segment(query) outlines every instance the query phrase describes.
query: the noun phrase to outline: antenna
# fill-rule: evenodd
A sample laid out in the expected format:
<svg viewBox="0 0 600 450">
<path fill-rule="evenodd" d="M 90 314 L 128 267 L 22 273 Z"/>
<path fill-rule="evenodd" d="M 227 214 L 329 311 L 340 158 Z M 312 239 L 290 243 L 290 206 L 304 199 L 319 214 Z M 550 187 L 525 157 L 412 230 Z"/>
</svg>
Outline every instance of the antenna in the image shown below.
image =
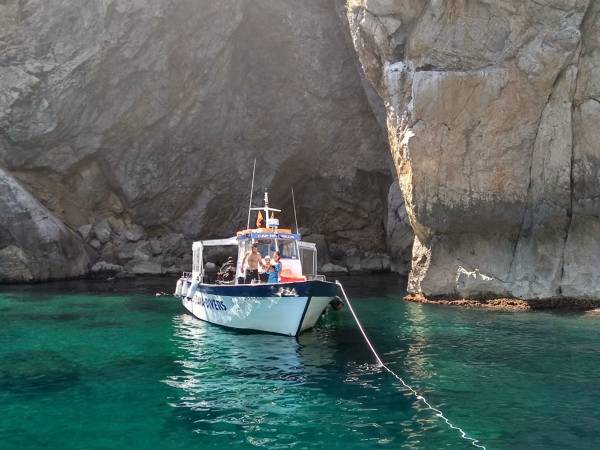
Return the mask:
<svg viewBox="0 0 600 450">
<path fill-rule="evenodd" d="M 254 162 L 253 169 L 251 186 L 249 202 L 249 206 L 247 224 L 247 229 L 251 228 L 250 227 L 250 221 L 252 198 L 254 181 L 255 177 L 256 159 L 255 157 Z"/>
<path fill-rule="evenodd" d="M 294 214 L 296 229 L 296 233 L 298 233 L 298 223 L 297 218 L 295 201 L 294 194 L 293 186 L 291 186 L 291 191 L 293 204 Z"/>
</svg>

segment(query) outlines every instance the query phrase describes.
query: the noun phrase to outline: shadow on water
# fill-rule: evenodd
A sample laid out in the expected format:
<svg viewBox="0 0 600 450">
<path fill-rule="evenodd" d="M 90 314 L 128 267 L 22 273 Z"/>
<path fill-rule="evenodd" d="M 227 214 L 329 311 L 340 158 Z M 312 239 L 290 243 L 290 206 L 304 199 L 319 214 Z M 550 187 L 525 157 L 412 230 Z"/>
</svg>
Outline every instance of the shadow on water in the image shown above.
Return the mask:
<svg viewBox="0 0 600 450">
<path fill-rule="evenodd" d="M 165 314 L 179 309 L 180 305 L 179 301 L 172 297 L 166 298 L 135 295 L 137 296 L 130 296 L 126 298 L 125 305 L 128 311 L 132 312 L 155 313 Z"/>
<path fill-rule="evenodd" d="M 32 284 L 8 284 L 0 285 L 0 294 L 9 295 L 19 301 L 44 302 L 56 295 L 83 294 L 95 295 L 112 294 L 132 294 L 153 295 L 158 292 L 172 293 L 178 277 L 170 276 L 141 276 L 136 278 L 124 279 L 101 279 L 63 280 Z"/>
<path fill-rule="evenodd" d="M 407 278 L 396 274 L 375 274 L 371 275 L 363 275 L 357 276 L 345 275 L 337 277 L 333 277 L 330 281 L 336 280 L 341 282 L 350 298 L 359 297 L 363 298 L 368 297 L 387 297 L 401 300 L 406 294 Z"/>
<path fill-rule="evenodd" d="M 70 388 L 79 382 L 82 374 L 82 368 L 78 365 L 54 351 L 40 350 L 24 350 L 3 355 L 0 367 L 0 392 L 8 392 L 31 395 L 62 390 Z"/>
<path fill-rule="evenodd" d="M 69 322 L 87 319 L 92 319 L 98 315 L 94 314 L 88 313 L 64 312 L 49 313 L 43 312 L 24 312 L 20 313 L 10 312 L 5 318 L 17 321 L 38 321 L 61 322 Z"/>
<path fill-rule="evenodd" d="M 121 322 L 105 320 L 101 320 L 97 321 L 94 321 L 87 323 L 81 325 L 81 328 L 88 329 L 99 329 L 101 330 L 111 328 L 127 328 L 127 324 L 125 322 Z"/>
</svg>

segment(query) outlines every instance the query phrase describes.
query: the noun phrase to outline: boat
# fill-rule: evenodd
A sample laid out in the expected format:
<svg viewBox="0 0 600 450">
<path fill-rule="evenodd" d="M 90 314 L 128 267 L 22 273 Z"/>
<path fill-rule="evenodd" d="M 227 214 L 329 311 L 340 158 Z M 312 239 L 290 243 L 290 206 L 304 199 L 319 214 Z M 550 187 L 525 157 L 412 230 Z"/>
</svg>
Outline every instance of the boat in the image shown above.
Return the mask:
<svg viewBox="0 0 600 450">
<path fill-rule="evenodd" d="M 178 281 L 174 295 L 180 299 L 185 309 L 195 317 L 204 321 L 230 328 L 297 336 L 304 331 L 313 328 L 330 304 L 337 309 L 341 306 L 338 284 L 326 280 L 325 276 L 317 274 L 317 249 L 314 243 L 302 241 L 296 221 L 296 231 L 279 227 L 279 221 L 274 215 L 282 210 L 269 207 L 268 191 L 264 193 L 264 207 L 249 208 L 248 226 L 250 222 L 250 211 L 258 211 L 256 228 L 248 228 L 237 232 L 235 236 L 223 239 L 200 240 L 192 243 L 192 272 L 184 272 Z M 281 269 L 277 283 L 254 280 L 250 284 L 246 284 L 244 261 L 253 244 L 257 244 L 259 253 L 263 256 L 272 255 L 276 250 L 280 254 Z M 207 247 L 237 247 L 237 262 L 231 258 L 223 264 L 213 280 L 205 271 L 204 251 Z"/>
</svg>

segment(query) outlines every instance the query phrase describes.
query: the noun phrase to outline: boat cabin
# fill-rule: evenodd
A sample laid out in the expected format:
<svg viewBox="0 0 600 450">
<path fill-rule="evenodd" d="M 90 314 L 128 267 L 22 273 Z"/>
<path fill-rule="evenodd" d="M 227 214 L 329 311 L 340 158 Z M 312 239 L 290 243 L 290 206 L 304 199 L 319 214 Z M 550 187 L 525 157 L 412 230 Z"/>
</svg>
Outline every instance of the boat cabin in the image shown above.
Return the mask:
<svg viewBox="0 0 600 450">
<path fill-rule="evenodd" d="M 280 251 L 282 268 L 280 276 L 282 282 L 311 280 L 317 278 L 317 253 L 315 244 L 301 241 L 299 234 L 284 230 L 251 229 L 239 232 L 237 236 L 226 239 L 196 241 L 193 245 L 193 266 L 192 277 L 203 279 L 204 275 L 204 248 L 218 246 L 222 247 L 229 246 L 237 246 L 237 261 L 235 265 L 235 284 L 243 283 L 245 275 L 242 265 L 246 254 L 251 251 L 252 244 L 257 243 L 259 252 L 262 258 L 268 255 L 272 258 L 274 251 Z"/>
<path fill-rule="evenodd" d="M 237 246 L 237 260 L 231 268 L 235 267 L 235 279 L 226 282 L 232 284 L 240 284 L 244 282 L 245 275 L 243 264 L 246 254 L 251 251 L 252 244 L 258 244 L 258 251 L 263 259 L 268 255 L 273 261 L 273 254 L 276 250 L 280 252 L 282 268 L 280 275 L 281 282 L 303 281 L 324 278 L 317 274 L 317 253 L 316 244 L 302 241 L 299 233 L 293 233 L 291 229 L 279 228 L 279 221 L 274 216 L 273 212 L 280 212 L 280 210 L 268 207 L 268 194 L 265 193 L 265 207 L 251 209 L 260 211 L 257 220 L 257 228 L 243 230 L 238 232 L 236 236 L 230 238 L 198 241 L 193 243 L 193 263 L 192 278 L 204 280 L 204 261 L 203 256 L 205 247 L 220 247 Z M 266 227 L 260 227 L 263 210 L 266 218 Z M 218 280 L 222 285 L 224 280 Z"/>
</svg>

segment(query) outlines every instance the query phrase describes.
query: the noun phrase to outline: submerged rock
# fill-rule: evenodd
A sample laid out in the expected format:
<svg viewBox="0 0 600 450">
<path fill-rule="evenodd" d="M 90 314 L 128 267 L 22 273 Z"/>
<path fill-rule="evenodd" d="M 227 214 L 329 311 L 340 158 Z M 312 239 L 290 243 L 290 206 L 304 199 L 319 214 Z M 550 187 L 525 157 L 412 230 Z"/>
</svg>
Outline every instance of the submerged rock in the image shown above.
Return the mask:
<svg viewBox="0 0 600 450">
<path fill-rule="evenodd" d="M 79 383 L 82 372 L 80 367 L 57 352 L 42 350 L 22 350 L 17 353 L 9 353 L 3 356 L 3 363 L 0 367 L 0 388 L 4 392 L 10 392 L 22 395 L 39 395 L 49 392 L 63 390 L 72 388 Z"/>
</svg>

